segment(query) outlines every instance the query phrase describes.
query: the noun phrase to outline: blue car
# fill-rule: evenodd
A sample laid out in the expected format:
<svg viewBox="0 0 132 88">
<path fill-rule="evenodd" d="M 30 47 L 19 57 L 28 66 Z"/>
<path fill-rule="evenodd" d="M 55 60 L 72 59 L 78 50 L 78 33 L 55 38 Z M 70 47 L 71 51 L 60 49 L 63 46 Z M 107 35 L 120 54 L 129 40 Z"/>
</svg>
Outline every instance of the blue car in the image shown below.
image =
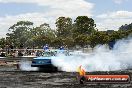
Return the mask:
<svg viewBox="0 0 132 88">
<path fill-rule="evenodd" d="M 57 70 L 57 66 L 56 68 L 52 63 L 52 58 L 53 60 L 55 56 L 59 53 L 65 53 L 65 55 L 69 53 L 65 50 L 48 50 L 43 52 L 42 52 L 40 56 L 39 57 L 33 58 L 31 66 L 34 67 L 38 67 L 40 71 L 41 69 L 44 70 L 44 69 L 51 70 Z"/>
</svg>

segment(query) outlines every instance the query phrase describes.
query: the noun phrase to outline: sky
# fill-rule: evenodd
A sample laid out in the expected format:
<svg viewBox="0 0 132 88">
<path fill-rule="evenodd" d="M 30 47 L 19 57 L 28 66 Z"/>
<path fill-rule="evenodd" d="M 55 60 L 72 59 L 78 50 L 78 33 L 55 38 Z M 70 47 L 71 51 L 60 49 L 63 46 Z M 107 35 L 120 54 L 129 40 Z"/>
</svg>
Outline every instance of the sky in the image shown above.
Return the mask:
<svg viewBox="0 0 132 88">
<path fill-rule="evenodd" d="M 112 30 L 118 30 L 118 29 L 121 25 L 128 24 L 132 23 L 132 10 L 131 6 L 132 0 L 0 0 L 0 37 L 5 37 L 6 33 L 8 32 L 8 28 L 17 22 L 22 20 L 27 21 L 27 20 L 30 21 L 34 22 L 35 26 L 38 26 L 43 23 L 47 23 L 50 24 L 51 28 L 54 29 L 55 29 L 55 22 L 57 18 L 61 16 L 70 17 L 71 17 L 74 21 L 77 16 L 81 16 L 84 15 L 93 18 L 95 21 L 96 26 L 97 24 L 97 29 L 101 31 Z"/>
</svg>

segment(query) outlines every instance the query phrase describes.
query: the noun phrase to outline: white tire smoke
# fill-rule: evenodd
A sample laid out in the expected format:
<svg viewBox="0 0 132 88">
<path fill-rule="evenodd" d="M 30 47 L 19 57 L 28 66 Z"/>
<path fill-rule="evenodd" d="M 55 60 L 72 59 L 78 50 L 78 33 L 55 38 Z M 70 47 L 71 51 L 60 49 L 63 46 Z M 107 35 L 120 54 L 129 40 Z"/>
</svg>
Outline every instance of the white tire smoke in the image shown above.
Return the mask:
<svg viewBox="0 0 132 88">
<path fill-rule="evenodd" d="M 64 71 L 69 71 L 69 72 L 73 71 L 77 71 L 77 69 L 81 64 L 85 69 L 85 70 L 89 72 L 92 71 L 109 71 L 122 70 L 132 68 L 132 39 L 128 38 L 129 39 L 123 39 L 119 41 L 115 44 L 113 49 L 111 50 L 107 47 L 109 46 L 103 45 L 99 45 L 94 48 L 92 53 L 75 53 L 71 56 L 67 56 L 60 54 L 53 59 L 52 58 L 52 63 L 59 68 Z"/>
<path fill-rule="evenodd" d="M 22 59 L 19 63 L 20 70 L 25 71 L 37 71 L 39 69 L 36 67 L 31 67 L 31 61 L 25 60 L 27 59 Z"/>
</svg>

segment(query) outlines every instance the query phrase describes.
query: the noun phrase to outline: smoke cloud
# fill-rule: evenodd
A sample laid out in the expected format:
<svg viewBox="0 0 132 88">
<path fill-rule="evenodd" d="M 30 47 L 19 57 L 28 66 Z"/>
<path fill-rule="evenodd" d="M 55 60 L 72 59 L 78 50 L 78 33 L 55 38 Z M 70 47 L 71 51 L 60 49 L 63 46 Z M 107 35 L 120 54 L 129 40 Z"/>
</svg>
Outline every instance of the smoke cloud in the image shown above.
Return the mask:
<svg viewBox="0 0 132 88">
<path fill-rule="evenodd" d="M 36 67 L 31 67 L 31 61 L 25 60 L 27 59 L 22 59 L 20 63 L 19 64 L 21 70 L 24 71 L 37 71 L 39 69 Z"/>
<path fill-rule="evenodd" d="M 132 39 L 130 38 L 126 38 L 128 39 L 123 39 L 116 42 L 116 44 L 115 44 L 113 49 L 111 51 L 107 45 L 99 45 L 95 47 L 91 53 L 84 53 L 80 51 L 81 52 L 77 51 L 75 51 L 74 50 L 73 55 L 69 56 L 67 56 L 60 54 L 56 57 L 53 59 L 52 60 L 53 64 L 59 68 L 60 69 L 64 71 L 72 72 L 77 71 L 77 69 L 81 64 L 82 66 L 85 70 L 89 72 L 94 71 L 108 71 L 123 70 L 132 68 Z"/>
</svg>

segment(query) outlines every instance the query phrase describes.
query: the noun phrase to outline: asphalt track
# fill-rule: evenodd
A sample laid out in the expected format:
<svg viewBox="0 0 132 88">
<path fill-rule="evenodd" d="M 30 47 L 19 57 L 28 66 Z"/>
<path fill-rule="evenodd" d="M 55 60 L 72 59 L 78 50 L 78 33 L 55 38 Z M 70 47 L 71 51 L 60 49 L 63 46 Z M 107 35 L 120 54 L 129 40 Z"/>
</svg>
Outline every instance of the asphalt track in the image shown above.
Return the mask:
<svg viewBox="0 0 132 88">
<path fill-rule="evenodd" d="M 0 68 L 0 88 L 132 88 L 132 81 L 129 82 L 131 83 L 123 84 L 106 84 L 100 83 L 102 84 L 92 83 L 79 84 L 79 80 L 77 78 L 77 73 L 73 72 L 55 72 L 33 71 L 22 71 L 15 66 L 16 65 L 9 66 L 1 65 Z M 132 80 L 132 70 L 126 70 L 124 71 L 118 71 L 104 72 L 100 71 L 96 72 L 90 72 L 86 74 L 129 74 Z"/>
<path fill-rule="evenodd" d="M 79 82 L 76 77 L 77 73 L 73 72 L 43 72 L 27 71 L 23 71 L 18 70 L 14 71 L 0 71 L 0 88 L 132 88 L 132 82 L 125 84 L 103 84 L 91 83 L 79 84 Z M 90 74 L 119 74 L 117 73 L 122 74 L 120 73 L 124 74 L 128 74 L 129 72 L 130 76 L 132 76 L 132 72 L 130 69 L 129 71 L 113 72 L 97 72 L 88 73 L 86 74 Z"/>
</svg>

